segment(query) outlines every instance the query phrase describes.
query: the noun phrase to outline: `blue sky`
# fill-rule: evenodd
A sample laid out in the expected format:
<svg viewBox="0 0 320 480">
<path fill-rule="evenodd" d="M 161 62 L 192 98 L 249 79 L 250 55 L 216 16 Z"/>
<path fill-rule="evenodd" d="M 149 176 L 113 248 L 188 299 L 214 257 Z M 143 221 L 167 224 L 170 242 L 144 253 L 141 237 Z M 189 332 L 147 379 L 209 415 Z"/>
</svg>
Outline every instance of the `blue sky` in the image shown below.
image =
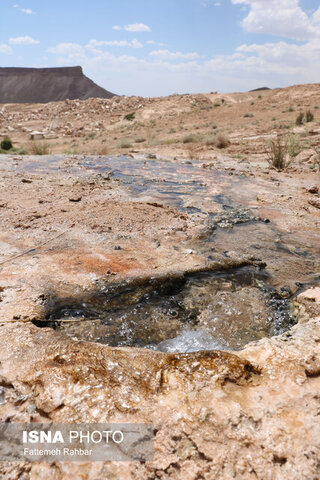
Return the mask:
<svg viewBox="0 0 320 480">
<path fill-rule="evenodd" d="M 107 89 L 119 94 L 149 96 L 215 91 L 243 91 L 262 86 L 279 87 L 296 83 L 320 82 L 320 0 L 90 0 L 54 0 L 21 0 L 17 3 L 9 0 L 1 0 L 0 33 L 0 66 L 48 67 L 71 65 L 82 65 L 86 75 Z"/>
</svg>

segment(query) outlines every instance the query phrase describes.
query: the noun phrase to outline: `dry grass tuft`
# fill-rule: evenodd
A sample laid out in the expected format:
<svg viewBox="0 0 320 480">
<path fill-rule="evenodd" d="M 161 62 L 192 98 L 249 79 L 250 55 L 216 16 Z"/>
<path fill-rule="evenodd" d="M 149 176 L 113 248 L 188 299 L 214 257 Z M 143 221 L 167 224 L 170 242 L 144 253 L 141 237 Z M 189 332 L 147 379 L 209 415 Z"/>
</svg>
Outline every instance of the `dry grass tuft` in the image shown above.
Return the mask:
<svg viewBox="0 0 320 480">
<path fill-rule="evenodd" d="M 45 155 L 50 153 L 50 146 L 49 144 L 45 142 L 41 142 L 31 141 L 28 146 L 28 151 L 33 155 Z"/>
<path fill-rule="evenodd" d="M 291 158 L 287 159 L 288 155 L 288 138 L 278 135 L 275 140 L 271 140 L 268 146 L 269 147 L 268 152 L 268 161 L 271 166 L 278 170 L 283 170 L 288 167 L 291 162 Z"/>
<path fill-rule="evenodd" d="M 220 149 L 226 148 L 230 145 L 230 141 L 228 137 L 225 133 L 221 132 L 219 132 L 214 135 L 210 136 L 205 139 L 205 144 L 208 146 L 214 146 Z"/>
</svg>

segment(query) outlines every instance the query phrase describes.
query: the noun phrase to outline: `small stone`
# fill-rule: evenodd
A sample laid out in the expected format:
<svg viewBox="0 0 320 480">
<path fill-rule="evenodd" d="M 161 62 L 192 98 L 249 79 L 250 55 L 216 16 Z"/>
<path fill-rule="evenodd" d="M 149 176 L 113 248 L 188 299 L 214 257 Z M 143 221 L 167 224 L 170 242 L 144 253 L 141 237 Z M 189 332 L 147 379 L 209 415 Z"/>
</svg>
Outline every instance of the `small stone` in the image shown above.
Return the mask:
<svg viewBox="0 0 320 480">
<path fill-rule="evenodd" d="M 315 199 L 311 199 L 307 202 L 311 205 L 316 208 L 320 209 L 320 198 L 313 198 Z"/>
<path fill-rule="evenodd" d="M 71 197 L 70 196 L 69 201 L 72 202 L 76 203 L 81 201 L 82 199 L 81 195 L 80 197 Z"/>
<path fill-rule="evenodd" d="M 319 192 L 318 186 L 317 185 L 313 185 L 309 187 L 308 186 L 307 190 L 309 193 L 314 194 L 318 194 Z"/>
<path fill-rule="evenodd" d="M 114 250 L 117 250 L 118 251 L 123 249 L 118 245 L 117 244 L 114 248 Z"/>
</svg>

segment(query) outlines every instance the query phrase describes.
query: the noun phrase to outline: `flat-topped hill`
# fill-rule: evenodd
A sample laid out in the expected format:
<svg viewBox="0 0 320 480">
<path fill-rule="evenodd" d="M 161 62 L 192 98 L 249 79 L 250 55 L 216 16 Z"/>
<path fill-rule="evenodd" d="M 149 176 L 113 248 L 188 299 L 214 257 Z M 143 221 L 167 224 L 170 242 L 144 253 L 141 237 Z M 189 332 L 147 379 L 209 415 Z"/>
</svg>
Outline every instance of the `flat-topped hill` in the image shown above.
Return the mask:
<svg viewBox="0 0 320 480">
<path fill-rule="evenodd" d="M 99 86 L 83 74 L 82 68 L 78 66 L 76 67 L 46 68 L 0 68 L 0 103 L 44 103 L 69 99 L 80 99 L 84 100 L 92 97 L 105 98 L 110 98 L 115 95 Z"/>
</svg>

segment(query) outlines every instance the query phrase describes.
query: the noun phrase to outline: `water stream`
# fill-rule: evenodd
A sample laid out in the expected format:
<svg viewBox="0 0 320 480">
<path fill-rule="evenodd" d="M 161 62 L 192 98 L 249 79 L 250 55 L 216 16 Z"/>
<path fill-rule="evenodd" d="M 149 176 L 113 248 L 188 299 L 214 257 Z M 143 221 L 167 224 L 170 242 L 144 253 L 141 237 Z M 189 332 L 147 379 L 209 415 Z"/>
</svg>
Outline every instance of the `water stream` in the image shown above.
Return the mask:
<svg viewBox="0 0 320 480">
<path fill-rule="evenodd" d="M 107 173 L 127 191 L 129 200 L 161 203 L 173 206 L 195 218 L 203 227 L 197 238 L 192 239 L 193 248 L 210 258 L 211 252 L 235 251 L 242 254 L 257 256 L 267 264 L 266 270 L 250 267 L 219 273 L 207 272 L 160 280 L 148 279 L 136 284 L 125 283 L 106 287 L 83 298 L 51 302 L 45 321 L 41 320 L 33 322 L 38 326 L 55 328 L 77 339 L 102 343 L 112 346 L 130 346 L 143 347 L 163 351 L 188 351 L 212 349 L 240 349 L 250 342 L 269 336 L 277 335 L 289 329 L 296 321 L 291 301 L 300 284 L 316 282 L 315 272 L 319 271 L 319 245 L 309 246 L 298 237 L 279 229 L 273 222 L 256 214 L 256 195 L 260 189 L 269 188 L 271 193 L 276 191 L 277 186 L 268 185 L 262 180 L 227 174 L 202 168 L 201 162 L 185 163 L 143 158 L 113 157 L 99 157 L 71 159 L 57 156 L 38 159 L 32 158 L 24 162 L 23 168 L 30 172 L 80 175 L 103 174 Z"/>
</svg>

